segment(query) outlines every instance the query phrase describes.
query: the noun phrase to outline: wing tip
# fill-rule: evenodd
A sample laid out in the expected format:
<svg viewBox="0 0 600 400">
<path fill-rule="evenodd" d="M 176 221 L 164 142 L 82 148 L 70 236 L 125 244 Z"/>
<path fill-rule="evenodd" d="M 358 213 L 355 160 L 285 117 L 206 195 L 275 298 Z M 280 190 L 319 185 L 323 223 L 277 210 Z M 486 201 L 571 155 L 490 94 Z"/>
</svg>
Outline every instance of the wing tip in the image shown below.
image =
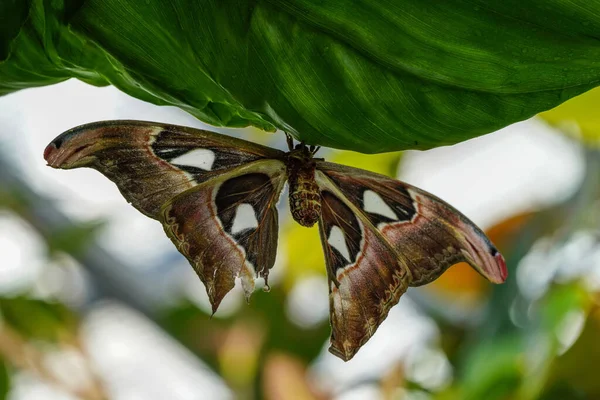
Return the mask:
<svg viewBox="0 0 600 400">
<path fill-rule="evenodd" d="M 356 353 L 357 353 L 358 349 L 359 348 L 353 349 L 349 346 L 345 346 L 343 350 L 339 348 L 339 346 L 335 343 L 331 343 L 331 345 L 328 349 L 329 352 L 339 358 L 346 362 L 353 358 Z"/>
<path fill-rule="evenodd" d="M 62 141 L 59 137 L 46 146 L 43 153 L 44 160 L 46 161 L 47 165 L 53 168 L 58 169 L 65 168 L 65 162 L 67 158 L 72 155 L 61 147 Z"/>
<path fill-rule="evenodd" d="M 483 269 L 475 268 L 487 279 L 491 282 L 495 284 L 501 284 L 505 282 L 508 276 L 508 272 L 505 260 L 501 254 L 495 249 L 491 253 L 491 258 L 488 258 Z"/>
<path fill-rule="evenodd" d="M 506 280 L 508 276 L 508 272 L 505 260 L 503 256 L 498 252 L 497 253 L 494 257 L 499 272 L 498 279 L 490 279 L 494 283 L 504 283 Z M 493 278 L 496 278 L 496 276 L 493 276 Z"/>
<path fill-rule="evenodd" d="M 51 159 L 55 157 L 54 155 L 58 149 L 57 145 L 53 142 L 51 142 L 45 149 L 43 155 L 44 159 L 48 164 L 48 165 L 52 166 Z"/>
</svg>

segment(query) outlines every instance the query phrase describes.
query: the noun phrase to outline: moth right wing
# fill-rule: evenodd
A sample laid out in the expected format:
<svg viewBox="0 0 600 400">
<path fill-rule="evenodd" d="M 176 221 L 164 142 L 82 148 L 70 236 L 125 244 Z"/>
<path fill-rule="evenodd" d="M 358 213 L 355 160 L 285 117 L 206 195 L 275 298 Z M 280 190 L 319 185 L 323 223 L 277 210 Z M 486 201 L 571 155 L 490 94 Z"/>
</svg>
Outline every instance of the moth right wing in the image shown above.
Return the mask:
<svg viewBox="0 0 600 400">
<path fill-rule="evenodd" d="M 159 219 L 163 224 L 165 231 L 181 253 L 187 258 L 205 285 L 214 313 L 222 299 L 234 286 L 236 277 L 240 277 L 247 299 L 254 289 L 254 280 L 257 276 L 264 277 L 266 285 L 269 270 L 274 264 L 276 254 L 278 231 L 278 212 L 276 206 L 286 179 L 285 165 L 279 160 L 261 160 L 238 167 L 229 172 L 219 175 L 180 194 L 167 202 L 159 213 Z"/>
<path fill-rule="evenodd" d="M 315 176 L 321 191 L 321 212 L 320 229 L 330 283 L 330 308 L 332 327 L 331 352 L 347 361 L 369 339 L 408 286 L 419 286 L 433 281 L 452 265 L 462 261 L 468 262 L 480 273 L 493 282 L 500 283 L 507 277 L 504 259 L 482 231 L 455 209 L 435 196 L 407 184 L 382 175 L 342 165 L 318 161 Z"/>
</svg>

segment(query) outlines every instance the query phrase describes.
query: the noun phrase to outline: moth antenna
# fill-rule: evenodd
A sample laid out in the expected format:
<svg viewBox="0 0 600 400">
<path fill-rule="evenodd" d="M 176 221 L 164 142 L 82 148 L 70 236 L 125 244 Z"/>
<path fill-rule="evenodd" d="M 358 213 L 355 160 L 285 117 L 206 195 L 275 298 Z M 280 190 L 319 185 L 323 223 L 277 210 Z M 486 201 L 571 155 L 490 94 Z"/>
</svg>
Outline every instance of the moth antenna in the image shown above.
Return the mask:
<svg viewBox="0 0 600 400">
<path fill-rule="evenodd" d="M 311 146 L 311 152 L 313 156 L 320 150 L 321 146 Z"/>
<path fill-rule="evenodd" d="M 292 151 L 294 147 L 293 140 L 293 139 L 286 131 L 285 136 L 286 134 L 286 139 L 288 147 L 289 150 Z"/>
</svg>

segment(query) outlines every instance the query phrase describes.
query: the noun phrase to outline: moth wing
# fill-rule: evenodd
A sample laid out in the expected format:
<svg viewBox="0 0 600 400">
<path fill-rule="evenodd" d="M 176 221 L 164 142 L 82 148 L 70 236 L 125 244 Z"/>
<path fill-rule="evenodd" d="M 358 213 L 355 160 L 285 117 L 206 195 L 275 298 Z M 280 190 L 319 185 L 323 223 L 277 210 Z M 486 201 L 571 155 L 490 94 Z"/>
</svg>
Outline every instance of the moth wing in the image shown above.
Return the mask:
<svg viewBox="0 0 600 400">
<path fill-rule="evenodd" d="M 265 159 L 280 159 L 284 152 L 242 140 L 199 129 L 151 122 L 122 120 L 96 122 L 76 127 L 58 136 L 47 147 L 43 156 L 51 167 L 65 169 L 88 167 L 98 170 L 116 184 L 124 197 L 136 208 L 149 217 L 157 219 L 159 210 L 164 203 L 175 196 L 224 172 L 254 161 Z"/>
<path fill-rule="evenodd" d="M 354 206 L 362 212 L 372 225 L 376 227 L 396 251 L 411 273 L 411 286 L 418 286 L 429 283 L 436 279 L 449 267 L 459 262 L 466 262 L 487 279 L 494 283 L 503 283 L 507 276 L 506 266 L 503 257 L 482 231 L 465 216 L 450 205 L 432 194 L 408 184 L 382 175 L 359 169 L 320 161 L 317 168 L 327 175 Z"/>
<path fill-rule="evenodd" d="M 410 274 L 407 268 L 399 262 L 397 254 L 392 247 L 365 217 L 323 173 L 317 170 L 315 176 L 321 192 L 321 215 L 319 223 L 320 234 L 325 256 L 329 281 L 330 315 L 332 330 L 330 352 L 347 361 L 352 358 L 359 349 L 373 334 L 386 317 L 390 308 L 398 302 L 400 297 L 406 290 L 410 281 Z"/>
<path fill-rule="evenodd" d="M 435 280 L 449 267 L 461 261 L 467 262 L 492 282 L 499 283 L 504 281 L 507 274 L 504 259 L 482 231 L 457 210 L 436 197 L 415 187 L 381 175 L 358 169 L 320 161 L 315 175 L 321 191 L 322 211 L 319 227 L 330 281 L 330 307 L 332 334 L 330 351 L 345 360 L 349 360 L 373 334 L 408 286 L 419 286 Z"/>
<path fill-rule="evenodd" d="M 189 261 L 205 285 L 214 313 L 222 299 L 234 286 L 236 277 L 240 277 L 247 299 L 254 289 L 254 280 L 257 276 L 264 277 L 266 285 L 269 270 L 274 264 L 276 254 L 278 231 L 278 212 L 276 206 L 286 179 L 285 166 L 280 160 L 262 160 L 247 164 L 210 179 L 170 199 L 160 210 L 159 217 L 167 234 L 180 251 Z"/>
</svg>

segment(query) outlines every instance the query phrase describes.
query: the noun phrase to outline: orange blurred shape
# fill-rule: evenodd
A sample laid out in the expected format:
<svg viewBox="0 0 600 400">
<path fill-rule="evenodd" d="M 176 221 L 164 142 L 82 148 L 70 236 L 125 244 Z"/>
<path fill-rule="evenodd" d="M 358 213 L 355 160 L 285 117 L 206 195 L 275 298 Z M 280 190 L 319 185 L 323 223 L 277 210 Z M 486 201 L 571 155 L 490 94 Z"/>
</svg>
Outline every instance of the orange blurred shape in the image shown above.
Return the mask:
<svg viewBox="0 0 600 400">
<path fill-rule="evenodd" d="M 455 265 L 448 270 L 437 280 L 426 286 L 427 289 L 443 295 L 447 294 L 458 295 L 471 301 L 481 300 L 487 293 L 489 289 L 489 283 L 464 261 Z M 511 239 L 515 237 L 525 224 L 534 213 L 523 213 L 506 219 L 489 229 L 486 233 L 489 238 L 499 249 L 501 253 L 508 250 Z"/>
<path fill-rule="evenodd" d="M 272 353 L 267 356 L 264 367 L 263 374 L 263 391 L 266 400 L 325 400 L 329 398 L 328 396 L 318 395 L 314 389 L 310 387 L 306 375 L 306 369 L 304 364 L 299 360 L 289 355 L 281 353 Z"/>
</svg>

